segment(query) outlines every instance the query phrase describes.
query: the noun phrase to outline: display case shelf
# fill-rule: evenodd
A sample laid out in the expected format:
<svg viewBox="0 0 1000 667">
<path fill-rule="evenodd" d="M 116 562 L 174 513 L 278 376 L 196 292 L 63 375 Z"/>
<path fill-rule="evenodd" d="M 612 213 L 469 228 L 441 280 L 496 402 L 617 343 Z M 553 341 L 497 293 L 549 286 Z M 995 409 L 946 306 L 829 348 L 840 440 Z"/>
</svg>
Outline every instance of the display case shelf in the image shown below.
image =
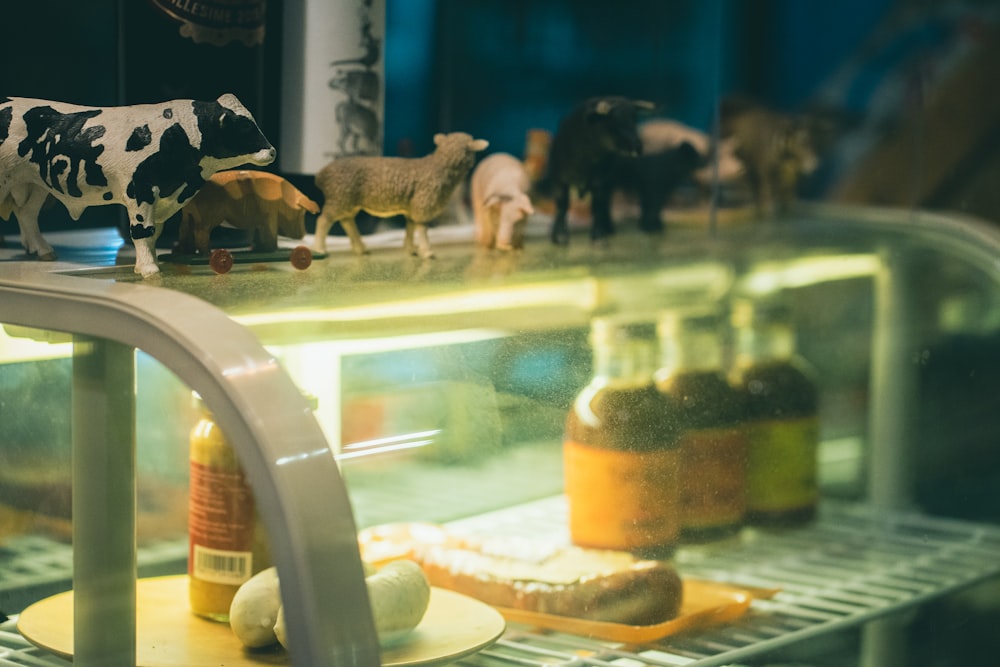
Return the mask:
<svg viewBox="0 0 1000 667">
<path fill-rule="evenodd" d="M 735 623 L 676 636 L 642 646 L 628 646 L 511 624 L 500 642 L 458 663 L 470 667 L 488 667 L 516 664 L 526 667 L 551 667 L 555 665 L 625 665 L 632 667 L 683 665 L 702 667 L 726 665 L 764 655 L 774 650 L 858 626 L 881 617 L 903 611 L 1000 574 L 1000 527 L 906 513 L 876 512 L 865 504 L 823 501 L 818 520 L 804 528 L 770 531 L 745 529 L 738 537 L 718 543 L 682 548 L 674 559 L 683 576 L 724 582 L 752 589 L 779 589 L 773 596 L 753 600 L 749 612 Z M 566 540 L 565 498 L 557 496 L 449 523 L 449 530 L 468 535 L 535 537 L 545 535 L 558 540 Z M 29 644 L 14 631 L 13 621 L 0 628 L 0 666 L 69 665 Z"/>
<path fill-rule="evenodd" d="M 648 666 L 687 665 L 702 667 L 731 664 L 793 644 L 861 625 L 877 618 L 902 611 L 1000 574 L 1000 528 L 972 523 L 934 518 L 912 513 L 886 513 L 862 504 L 824 501 L 817 522 L 803 528 L 777 531 L 745 530 L 738 538 L 715 544 L 680 549 L 675 562 L 684 577 L 717 580 L 751 588 L 780 589 L 773 597 L 754 600 L 749 613 L 734 623 L 637 647 L 592 641 L 555 633 L 542 633 L 523 626 L 512 626 L 499 643 L 462 663 L 482 667 L 512 663 L 537 667 L 565 664 Z M 449 524 L 449 529 L 460 533 L 499 536 L 548 535 L 566 539 L 565 500 L 560 496 Z"/>
</svg>

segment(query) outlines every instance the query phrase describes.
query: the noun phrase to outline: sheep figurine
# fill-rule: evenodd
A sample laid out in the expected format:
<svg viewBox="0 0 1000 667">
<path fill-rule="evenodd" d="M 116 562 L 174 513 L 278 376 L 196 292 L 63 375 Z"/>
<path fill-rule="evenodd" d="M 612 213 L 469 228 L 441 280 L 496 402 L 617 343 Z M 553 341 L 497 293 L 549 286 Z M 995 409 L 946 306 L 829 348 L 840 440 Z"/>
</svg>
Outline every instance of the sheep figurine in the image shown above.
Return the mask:
<svg viewBox="0 0 1000 667">
<path fill-rule="evenodd" d="M 314 252 L 326 252 L 326 236 L 333 224 L 339 222 L 349 237 L 353 252 L 360 255 L 367 252 L 355 222 L 355 215 L 362 210 L 377 217 L 404 216 L 406 221 L 404 249 L 407 253 L 425 258 L 434 257 L 427 236 L 427 226 L 444 212 L 455 189 L 468 175 L 475 161 L 475 154 L 486 149 L 489 143 L 462 132 L 434 135 L 435 152 L 420 158 L 353 156 L 335 159 L 316 174 L 315 181 L 326 198 L 316 224 Z"/>
<path fill-rule="evenodd" d="M 197 252 L 206 256 L 210 254 L 210 235 L 213 229 L 224 222 L 235 228 L 253 232 L 253 250 L 260 252 L 271 252 L 277 250 L 277 234 L 298 240 L 305 236 L 305 212 L 319 213 L 319 206 L 286 180 L 278 175 L 258 170 L 233 170 L 215 173 L 184 207 L 178 240 L 182 251 L 189 253 Z"/>
<path fill-rule="evenodd" d="M 495 153 L 482 160 L 472 173 L 470 192 L 474 218 L 476 243 L 482 247 L 502 250 L 523 249 L 524 229 L 527 216 L 535 213 L 527 193 L 530 188 L 530 179 L 523 163 L 515 157 L 507 153 Z"/>
</svg>

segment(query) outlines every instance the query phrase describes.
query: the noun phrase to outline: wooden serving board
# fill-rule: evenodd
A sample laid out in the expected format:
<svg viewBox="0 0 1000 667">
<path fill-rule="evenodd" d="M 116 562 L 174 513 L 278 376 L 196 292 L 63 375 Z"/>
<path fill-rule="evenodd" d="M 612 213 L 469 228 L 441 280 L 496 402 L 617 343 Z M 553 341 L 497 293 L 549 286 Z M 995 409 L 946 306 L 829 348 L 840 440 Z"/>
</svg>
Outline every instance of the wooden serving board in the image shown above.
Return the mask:
<svg viewBox="0 0 1000 667">
<path fill-rule="evenodd" d="M 250 667 L 258 665 L 291 665 L 289 655 L 280 645 L 254 650 L 245 649 L 227 625 L 194 616 L 188 606 L 187 577 L 182 575 L 144 579 L 137 581 L 137 667 Z M 425 617 L 410 635 L 382 650 L 382 667 L 416 667 L 449 662 L 482 649 L 496 641 L 505 632 L 505 619 L 493 608 L 469 597 L 434 588 Z M 33 644 L 66 658 L 73 658 L 73 595 L 71 591 L 47 598 L 25 609 L 18 618 L 18 631 Z"/>
</svg>

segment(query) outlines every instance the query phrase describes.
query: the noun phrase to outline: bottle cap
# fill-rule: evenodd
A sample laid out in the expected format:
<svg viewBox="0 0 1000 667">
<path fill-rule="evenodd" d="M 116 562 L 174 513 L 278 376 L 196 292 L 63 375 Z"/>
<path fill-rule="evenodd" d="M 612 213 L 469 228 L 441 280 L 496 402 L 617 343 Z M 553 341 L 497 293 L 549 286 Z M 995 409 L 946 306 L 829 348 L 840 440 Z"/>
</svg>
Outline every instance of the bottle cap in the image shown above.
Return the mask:
<svg viewBox="0 0 1000 667">
<path fill-rule="evenodd" d="M 722 311 L 720 305 L 716 303 L 682 307 L 662 312 L 657 321 L 657 332 L 660 337 L 669 337 L 687 331 L 695 331 L 714 332 L 719 330 L 722 320 Z"/>
<path fill-rule="evenodd" d="M 604 345 L 613 345 L 635 340 L 655 340 L 656 334 L 656 323 L 647 319 L 639 319 L 608 317 L 600 317 L 593 320 L 591 326 L 591 344 L 595 346 Z"/>
<path fill-rule="evenodd" d="M 731 320 L 733 326 L 741 328 L 766 326 L 773 324 L 790 324 L 792 314 L 791 307 L 784 295 L 776 293 L 753 299 L 744 297 L 734 300 L 732 305 Z"/>
</svg>

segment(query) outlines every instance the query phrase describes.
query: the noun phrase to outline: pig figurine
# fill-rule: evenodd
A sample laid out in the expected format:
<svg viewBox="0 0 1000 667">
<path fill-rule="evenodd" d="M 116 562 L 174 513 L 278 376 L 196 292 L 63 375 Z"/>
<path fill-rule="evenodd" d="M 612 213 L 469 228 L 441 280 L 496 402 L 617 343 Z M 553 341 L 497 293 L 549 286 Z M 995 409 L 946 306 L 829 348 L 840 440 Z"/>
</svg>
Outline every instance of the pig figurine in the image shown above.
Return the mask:
<svg viewBox="0 0 1000 667">
<path fill-rule="evenodd" d="M 471 180 L 471 198 L 474 218 L 476 243 L 485 248 L 496 248 L 502 250 L 523 249 L 524 230 L 527 216 L 533 214 L 534 210 L 527 192 L 530 187 L 529 175 L 521 161 L 508 153 L 495 153 L 483 159 L 474 171 Z"/>
<path fill-rule="evenodd" d="M 274 174 L 256 170 L 234 170 L 215 173 L 182 209 L 182 218 L 178 241 L 182 251 L 189 253 L 197 252 L 207 256 L 210 252 L 210 235 L 213 229 L 224 222 L 235 228 L 253 232 L 253 247 L 255 251 L 268 252 L 277 250 L 277 234 L 300 240 L 305 234 L 305 212 L 318 213 L 320 207 L 286 180 Z"/>
</svg>

